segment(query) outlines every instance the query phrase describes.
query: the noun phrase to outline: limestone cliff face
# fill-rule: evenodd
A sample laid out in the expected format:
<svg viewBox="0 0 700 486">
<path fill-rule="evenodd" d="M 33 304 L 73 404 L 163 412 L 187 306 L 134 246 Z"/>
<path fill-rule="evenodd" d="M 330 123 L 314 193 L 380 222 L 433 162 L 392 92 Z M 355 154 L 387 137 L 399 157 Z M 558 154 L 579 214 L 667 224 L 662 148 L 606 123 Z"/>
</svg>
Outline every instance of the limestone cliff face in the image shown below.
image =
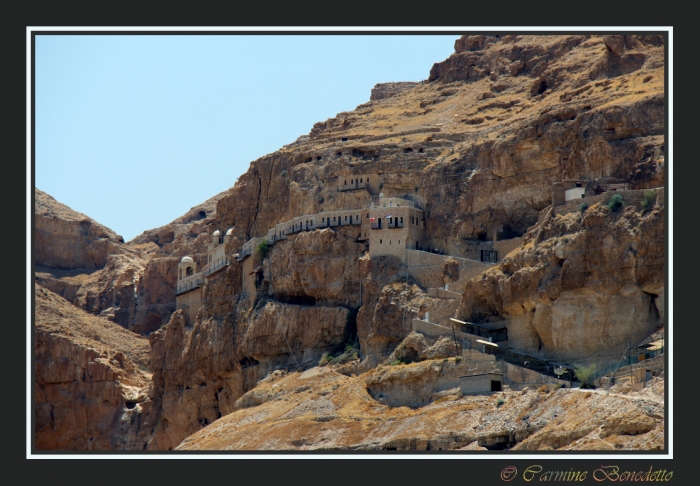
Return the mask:
<svg viewBox="0 0 700 486">
<path fill-rule="evenodd" d="M 147 369 L 149 349 L 147 341 L 105 319 L 91 316 L 67 303 L 59 296 L 37 285 L 35 289 L 36 309 L 35 346 L 35 447 L 42 450 L 125 450 L 144 449 L 154 427 L 149 417 L 152 403 L 149 397 L 150 374 Z"/>
<path fill-rule="evenodd" d="M 86 216 L 73 210 L 58 202 L 49 195 L 35 188 L 35 209 L 34 213 L 35 233 L 35 263 L 41 266 L 59 269 L 73 269 L 80 268 L 88 270 L 93 270 L 104 266 L 109 255 L 120 252 L 124 242 L 122 237 Z"/>
<path fill-rule="evenodd" d="M 196 258 L 200 266 L 205 264 L 209 227 L 216 204 L 222 193 L 193 208 L 186 214 L 165 226 L 147 231 L 127 244 L 107 228 L 57 202 L 47 194 L 36 190 L 35 224 L 36 228 L 36 282 L 90 313 L 102 316 L 134 332 L 145 335 L 158 329 L 167 322 L 175 308 L 175 293 L 178 261 L 187 254 Z"/>
<path fill-rule="evenodd" d="M 538 212 L 551 202 L 551 183 L 566 178 L 615 176 L 631 180 L 633 188 L 649 187 L 658 175 L 664 149 L 663 47 L 659 38 L 625 38 L 625 59 L 638 59 L 627 67 L 599 36 L 509 36 L 501 38 L 463 38 L 457 42 L 457 53 L 433 67 L 430 80 L 386 98 L 375 100 L 316 125 L 307 138 L 253 162 L 250 169 L 217 205 L 216 227 L 234 227 L 242 241 L 261 234 L 278 222 L 318 211 L 364 207 L 371 201 L 372 191 L 337 192 L 337 175 L 378 173 L 383 179 L 382 191 L 387 196 L 410 194 L 426 206 L 428 231 L 433 243 L 455 254 L 463 253 L 466 239 L 490 238 L 495 231 L 506 237 L 521 235 L 537 220 Z"/>
<path fill-rule="evenodd" d="M 509 340 L 524 351 L 567 362 L 595 362 L 606 365 L 618 360 L 628 344 L 635 346 L 664 324 L 664 303 L 665 233 L 663 190 L 658 190 L 654 207 L 644 214 L 639 205 L 640 194 L 627 193 L 624 209 L 614 213 L 602 201 L 583 211 L 552 215 L 558 209 L 550 210 L 542 222 L 531 229 L 526 236 L 527 243 L 521 250 L 511 254 L 496 268 L 468 282 L 458 312 L 462 319 L 478 322 L 486 317 L 505 316 Z"/>
<path fill-rule="evenodd" d="M 167 326 L 150 335 L 152 350 L 151 365 L 154 371 L 154 398 L 159 419 L 155 432 L 149 443 L 150 449 L 171 449 L 186 437 L 222 416 L 232 412 L 236 401 L 268 373 L 280 367 L 310 366 L 317 363 L 323 352 L 335 350 L 347 337 L 348 309 L 336 307 L 310 307 L 268 302 L 246 312 L 223 319 L 210 318 L 189 327 L 180 311 L 176 312 Z"/>
</svg>

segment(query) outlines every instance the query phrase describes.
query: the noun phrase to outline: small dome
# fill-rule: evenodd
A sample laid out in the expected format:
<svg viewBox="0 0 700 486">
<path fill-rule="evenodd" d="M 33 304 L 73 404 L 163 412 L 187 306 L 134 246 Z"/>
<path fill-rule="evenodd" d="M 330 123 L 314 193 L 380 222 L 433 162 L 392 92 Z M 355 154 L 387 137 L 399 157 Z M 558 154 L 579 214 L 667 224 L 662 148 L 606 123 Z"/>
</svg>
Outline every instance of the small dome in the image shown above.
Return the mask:
<svg viewBox="0 0 700 486">
<path fill-rule="evenodd" d="M 182 258 L 181 263 L 192 263 L 193 261 L 192 257 L 186 256 Z"/>
<path fill-rule="evenodd" d="M 213 236 L 219 236 L 221 234 L 219 230 L 216 230 L 213 234 Z"/>
<path fill-rule="evenodd" d="M 228 236 L 232 235 L 233 231 L 234 228 L 230 228 L 226 233 L 226 236 Z"/>
</svg>

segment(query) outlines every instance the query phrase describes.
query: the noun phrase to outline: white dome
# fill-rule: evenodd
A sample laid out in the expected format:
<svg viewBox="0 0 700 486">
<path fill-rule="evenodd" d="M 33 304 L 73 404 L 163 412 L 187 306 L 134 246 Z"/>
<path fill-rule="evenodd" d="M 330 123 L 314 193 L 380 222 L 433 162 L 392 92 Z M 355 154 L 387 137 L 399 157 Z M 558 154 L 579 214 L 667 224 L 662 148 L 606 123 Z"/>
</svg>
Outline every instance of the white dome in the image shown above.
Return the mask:
<svg viewBox="0 0 700 486">
<path fill-rule="evenodd" d="M 213 234 L 213 236 L 219 236 L 221 234 L 219 230 L 216 230 Z"/>
<path fill-rule="evenodd" d="M 227 236 L 233 235 L 232 234 L 234 228 L 230 228 L 226 233 Z"/>
<path fill-rule="evenodd" d="M 192 257 L 186 256 L 182 258 L 181 263 L 192 263 L 193 261 Z"/>
</svg>

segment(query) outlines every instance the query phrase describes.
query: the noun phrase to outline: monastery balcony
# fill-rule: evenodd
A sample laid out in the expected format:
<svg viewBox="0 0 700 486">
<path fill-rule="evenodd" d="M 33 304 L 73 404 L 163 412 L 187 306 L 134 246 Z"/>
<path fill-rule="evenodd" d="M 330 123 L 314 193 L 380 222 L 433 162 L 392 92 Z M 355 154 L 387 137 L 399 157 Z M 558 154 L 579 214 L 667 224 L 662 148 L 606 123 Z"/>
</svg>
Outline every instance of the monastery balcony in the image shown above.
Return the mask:
<svg viewBox="0 0 700 486">
<path fill-rule="evenodd" d="M 392 229 L 401 228 L 405 227 L 403 222 L 393 223 L 395 222 L 386 223 L 382 223 L 381 225 L 377 222 L 373 222 L 375 223 L 371 223 L 371 229 L 375 230 L 378 229 Z"/>
<path fill-rule="evenodd" d="M 243 260 L 252 254 L 252 248 L 245 248 L 240 252 L 238 258 L 237 256 L 237 261 L 241 261 Z"/>
<path fill-rule="evenodd" d="M 203 284 L 203 274 L 199 273 L 188 277 L 177 283 L 176 296 L 202 286 Z"/>
<path fill-rule="evenodd" d="M 217 260 L 210 265 L 205 266 L 202 272 L 203 276 L 207 276 L 218 271 L 229 264 L 228 259 L 226 258 Z"/>
</svg>

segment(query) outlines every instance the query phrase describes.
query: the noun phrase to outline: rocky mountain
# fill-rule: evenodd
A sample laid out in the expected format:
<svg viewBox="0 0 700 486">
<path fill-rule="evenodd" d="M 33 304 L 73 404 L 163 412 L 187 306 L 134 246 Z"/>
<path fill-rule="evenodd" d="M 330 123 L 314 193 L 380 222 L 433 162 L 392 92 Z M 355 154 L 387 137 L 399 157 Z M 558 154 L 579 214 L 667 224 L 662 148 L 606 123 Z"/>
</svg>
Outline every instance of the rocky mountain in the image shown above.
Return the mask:
<svg viewBox="0 0 700 486">
<path fill-rule="evenodd" d="M 106 319 L 90 315 L 39 285 L 35 285 L 34 371 L 35 375 L 35 447 L 40 450 L 123 450 L 144 449 L 155 425 L 149 423 L 151 374 L 148 369 L 150 349 L 147 340 Z"/>
<path fill-rule="evenodd" d="M 72 234 L 71 250 L 93 240 L 105 258 L 73 256 L 63 244 L 37 251 L 37 282 L 83 310 L 149 338 L 151 377 L 147 420 L 152 432 L 147 439 L 129 442 L 134 448 L 424 448 L 496 447 L 569 448 L 657 448 L 663 436 L 660 405 L 642 418 L 635 400 L 565 389 L 552 393 L 506 391 L 506 409 L 518 416 L 485 422 L 493 398 L 459 397 L 441 402 L 436 390 L 419 389 L 451 354 L 443 341 L 423 345 L 412 331 L 412 320 L 451 316 L 469 322 L 501 321 L 508 330 L 508 346 L 542 359 L 604 367 L 664 326 L 665 207 L 664 192 L 664 48 L 661 36 L 505 36 L 462 36 L 449 59 L 435 64 L 425 82 L 376 85 L 368 102 L 316 125 L 295 142 L 253 162 L 231 189 L 214 197 L 164 227 L 149 230 L 127 244 L 89 226 L 83 236 L 74 216 L 48 224 L 48 216 L 35 216 L 47 233 Z M 445 261 L 440 282 L 459 284 L 448 305 L 397 257 L 370 258 L 368 243 L 353 225 L 303 231 L 239 261 L 245 243 L 298 216 L 368 207 L 379 194 L 410 199 L 424 208 L 427 244 L 459 259 L 493 238 L 513 242 L 498 264 L 465 273 L 455 259 Z M 200 270 L 208 264 L 207 249 L 216 229 L 228 235 L 223 248 L 230 264 L 207 276 L 197 312 L 174 311 L 179 260 L 189 255 Z M 622 178 L 628 185 L 621 208 L 610 205 L 611 193 L 595 196 L 587 209 L 574 204 L 552 207 L 553 182 L 569 179 L 603 179 Z M 585 398 L 601 405 L 597 416 L 587 415 L 567 440 L 557 438 L 550 411 L 571 405 L 571 421 L 584 409 Z M 614 410 L 644 425 L 631 427 L 640 438 L 607 441 L 602 423 Z M 441 419 L 460 416 L 461 407 L 475 410 L 468 422 L 456 422 L 432 439 L 418 433 L 403 435 L 390 427 L 409 424 L 427 431 Z M 543 422 L 512 439 L 496 439 L 536 402 Z M 382 183 L 359 190 L 338 190 L 342 180 L 376 175 Z M 400 397 L 380 403 L 380 390 L 389 390 L 403 372 Z M 377 367 L 407 356 L 415 363 L 380 372 Z M 345 431 L 331 436 L 326 422 L 342 423 Z M 457 373 L 477 356 L 471 354 L 449 372 Z M 276 441 L 266 428 L 286 428 Z M 329 360 L 334 371 L 319 370 L 318 364 Z M 410 413 L 399 403 L 413 395 Z"/>
</svg>

